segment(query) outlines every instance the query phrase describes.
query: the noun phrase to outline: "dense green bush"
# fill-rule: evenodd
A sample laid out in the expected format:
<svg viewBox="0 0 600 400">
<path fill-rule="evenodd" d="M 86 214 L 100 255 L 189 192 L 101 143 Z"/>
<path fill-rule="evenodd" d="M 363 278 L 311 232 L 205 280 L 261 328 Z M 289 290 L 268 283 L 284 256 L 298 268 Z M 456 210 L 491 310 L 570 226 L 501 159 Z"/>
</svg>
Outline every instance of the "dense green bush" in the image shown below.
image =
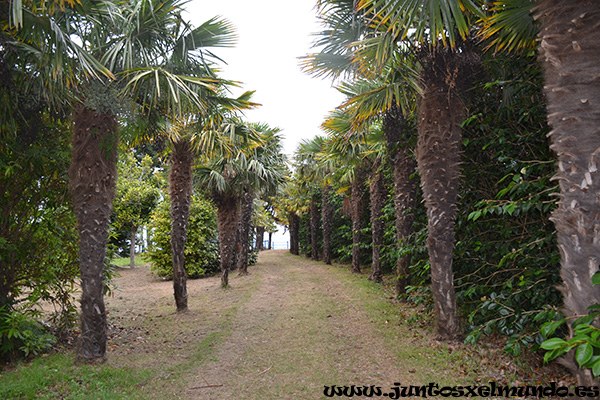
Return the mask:
<svg viewBox="0 0 600 400">
<path fill-rule="evenodd" d="M 0 307 L 0 353 L 4 359 L 10 359 L 20 355 L 24 356 L 37 355 L 51 348 L 56 342 L 56 337 L 49 333 L 47 327 L 38 322 L 39 313 L 29 308 L 18 310 L 9 311 L 7 306 Z"/>
<path fill-rule="evenodd" d="M 75 281 L 79 273 L 78 262 L 78 241 L 75 216 L 71 208 L 68 187 L 67 170 L 70 160 L 69 121 L 57 119 L 57 115 L 40 111 L 31 98 L 31 92 L 16 100 L 21 101 L 14 131 L 0 131 L 0 211 L 0 312 L 0 360 L 6 360 L 41 352 L 51 346 L 56 339 L 51 332 L 60 338 L 67 335 L 77 320 L 77 311 L 73 296 Z M 41 301 L 54 308 L 48 315 L 37 312 Z"/>
<path fill-rule="evenodd" d="M 560 284 L 559 259 L 553 226 L 549 216 L 555 206 L 557 186 L 551 179 L 555 172 L 555 159 L 549 148 L 541 72 L 533 56 L 529 59 L 504 60 L 498 57 L 485 61 L 491 80 L 478 88 L 479 95 L 471 108 L 471 116 L 464 124 L 463 182 L 459 217 L 457 219 L 457 245 L 455 251 L 455 268 L 457 299 L 462 304 L 468 323 L 469 334 L 466 341 L 475 342 L 482 334 L 497 332 L 508 337 L 506 350 L 515 354 L 542 338 L 536 332 L 544 322 L 552 319 L 561 302 L 561 296 L 556 287 Z"/>
<path fill-rule="evenodd" d="M 198 196 L 193 196 L 191 205 L 185 250 L 185 268 L 189 278 L 197 278 L 219 271 L 219 253 L 218 238 L 216 223 L 216 210 L 212 203 Z M 159 276 L 172 279 L 172 257 L 170 240 L 171 236 L 170 202 L 166 199 L 154 210 L 149 226 L 150 237 L 149 250 L 144 256 L 152 263 L 151 269 Z"/>
</svg>

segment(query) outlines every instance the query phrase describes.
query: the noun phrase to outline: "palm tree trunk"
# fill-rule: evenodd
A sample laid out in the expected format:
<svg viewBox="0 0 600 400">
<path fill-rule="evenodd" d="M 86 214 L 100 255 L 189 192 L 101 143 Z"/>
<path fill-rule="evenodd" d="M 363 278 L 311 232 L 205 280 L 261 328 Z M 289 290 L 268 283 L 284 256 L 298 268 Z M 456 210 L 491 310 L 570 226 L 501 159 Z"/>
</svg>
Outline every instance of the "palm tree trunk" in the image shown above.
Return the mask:
<svg viewBox="0 0 600 400">
<path fill-rule="evenodd" d="M 381 264 L 381 249 L 383 245 L 383 238 L 385 229 L 383 220 L 381 218 L 383 208 L 385 204 L 385 188 L 381 168 L 381 158 L 378 157 L 374 163 L 372 169 L 372 174 L 370 186 L 370 194 L 371 212 L 370 219 L 372 231 L 372 263 L 371 274 L 368 280 L 375 282 L 381 282 L 383 275 Z"/>
<path fill-rule="evenodd" d="M 392 109 L 385 115 L 383 128 L 386 139 L 386 147 L 393 167 L 394 189 L 395 222 L 398 248 L 402 249 L 413 232 L 413 212 L 416 187 L 416 181 L 410 178 L 415 171 L 416 167 L 415 163 L 408 153 L 409 146 L 406 120 L 394 103 Z M 406 293 L 406 288 L 409 284 L 409 269 L 411 261 L 411 254 L 406 254 L 397 258 L 396 269 L 395 291 L 397 296 Z"/>
<path fill-rule="evenodd" d="M 135 245 L 136 239 L 137 227 L 133 227 L 130 232 L 130 239 L 131 243 L 130 252 L 130 267 L 131 269 L 135 268 Z"/>
<path fill-rule="evenodd" d="M 108 236 L 108 230 L 116 179 L 116 152 L 118 141 L 118 126 L 116 116 L 110 112 L 98 112 L 81 105 L 75 109 L 73 119 L 73 154 L 69 174 L 75 212 L 77 217 L 79 237 L 79 256 L 81 279 L 81 308 L 80 325 L 81 331 L 77 348 L 77 362 L 103 362 L 106 358 L 107 325 L 105 305 L 103 296 L 104 292 L 103 276 L 105 253 Z"/>
<path fill-rule="evenodd" d="M 172 227 L 171 234 L 171 239 L 173 270 L 173 279 L 174 295 L 178 313 L 188 310 L 187 299 L 187 274 L 185 268 L 185 255 L 184 251 L 187 238 L 187 228 L 190 210 L 193 178 L 192 172 L 192 168 L 194 157 L 191 145 L 188 140 L 182 140 L 173 144 L 173 152 L 171 157 L 170 188 L 171 210 L 170 209 Z"/>
<path fill-rule="evenodd" d="M 311 257 L 312 250 L 311 250 L 313 245 L 311 242 L 311 230 L 310 217 L 306 219 L 306 228 L 305 226 L 306 238 L 307 246 L 305 255 L 306 259 Z"/>
<path fill-rule="evenodd" d="M 311 246 L 311 258 L 316 261 L 320 260 L 319 259 L 318 237 L 319 223 L 319 217 L 318 202 L 317 195 L 313 195 L 311 199 L 310 210 L 310 224 Z"/>
<path fill-rule="evenodd" d="M 252 215 L 252 209 L 254 198 L 253 194 L 248 190 L 246 189 L 242 197 L 241 204 L 241 212 L 238 231 L 239 232 L 238 249 L 236 260 L 237 268 L 240 275 L 248 275 L 248 259 L 251 221 Z"/>
<path fill-rule="evenodd" d="M 457 210 L 457 192 L 460 180 L 460 160 L 461 126 L 465 113 L 465 107 L 452 88 L 455 59 L 459 57 L 455 53 L 438 48 L 428 53 L 422 74 L 424 85 L 424 91 L 419 110 L 418 142 L 416 151 L 428 221 L 428 238 L 427 243 L 430 261 L 432 295 L 434 300 L 434 310 L 437 334 L 444 340 L 455 340 L 462 334 L 457 311 L 452 262 L 454 243 L 454 227 Z"/>
<path fill-rule="evenodd" d="M 323 252 L 324 262 L 330 266 L 332 262 L 331 242 L 331 238 L 333 223 L 333 215 L 334 211 L 333 206 L 331 203 L 331 194 L 332 190 L 331 185 L 327 185 L 322 187 L 322 219 L 323 241 Z"/>
<path fill-rule="evenodd" d="M 591 276 L 600 269 L 600 180 L 598 164 L 600 160 L 600 32 L 597 25 L 600 18 L 600 3 L 596 1 L 578 0 L 541 0 L 537 9 L 538 17 L 541 22 L 540 43 L 540 53 L 545 76 L 545 91 L 548 104 L 548 121 L 553 130 L 549 133 L 552 143 L 551 148 L 557 153 L 559 170 L 554 179 L 558 180 L 561 192 L 559 204 L 552 217 L 557 231 L 558 244 L 561 256 L 561 271 L 564 306 L 563 310 L 566 317 L 588 314 L 588 307 L 593 304 L 600 304 L 600 286 L 592 286 Z M 593 378 L 590 369 L 578 369 L 572 354 L 564 362 L 577 377 L 578 385 L 596 386 L 600 383 L 598 378 Z"/>
<path fill-rule="evenodd" d="M 217 213 L 217 224 L 219 236 L 220 259 L 222 276 L 221 281 L 222 287 L 227 287 L 229 272 L 234 262 L 236 239 L 236 235 L 239 218 L 239 203 L 237 197 L 227 194 L 216 199 Z"/>
<path fill-rule="evenodd" d="M 264 236 L 265 228 L 264 226 L 262 227 L 256 227 L 257 232 L 256 235 L 256 246 L 255 246 L 258 251 L 260 251 L 264 250 Z"/>
<path fill-rule="evenodd" d="M 351 208 L 352 230 L 352 237 L 353 241 L 352 252 L 352 273 L 361 273 L 360 264 L 360 244 L 361 222 L 363 207 L 362 197 L 363 193 L 364 179 L 362 171 L 358 167 L 356 170 L 354 179 L 351 185 Z"/>
<path fill-rule="evenodd" d="M 295 255 L 299 255 L 299 216 L 294 212 L 289 212 L 289 221 L 290 243 L 290 253 Z"/>
</svg>

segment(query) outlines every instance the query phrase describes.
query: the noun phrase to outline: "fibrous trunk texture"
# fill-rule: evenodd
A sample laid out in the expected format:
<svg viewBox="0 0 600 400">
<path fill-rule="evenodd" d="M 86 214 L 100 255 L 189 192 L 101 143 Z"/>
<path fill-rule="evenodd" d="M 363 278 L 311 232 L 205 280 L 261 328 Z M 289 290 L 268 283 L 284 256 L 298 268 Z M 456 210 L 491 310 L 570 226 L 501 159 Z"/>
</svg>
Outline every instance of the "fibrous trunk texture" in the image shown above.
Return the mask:
<svg viewBox="0 0 600 400">
<path fill-rule="evenodd" d="M 106 311 L 103 296 L 103 276 L 105 252 L 108 236 L 108 230 L 116 179 L 116 151 L 118 142 L 117 119 L 111 112 L 97 112 L 80 105 L 75 109 L 73 119 L 73 154 L 69 174 L 75 212 L 77 217 L 80 243 L 79 256 L 81 279 L 81 306 L 80 325 L 81 331 L 77 348 L 77 361 L 82 362 L 101 362 L 105 360 L 107 335 Z"/>
<path fill-rule="evenodd" d="M 393 167 L 394 189 L 395 223 L 398 249 L 407 244 L 408 238 L 412 235 L 414 219 L 413 215 L 416 187 L 416 179 L 411 179 L 411 175 L 415 172 L 416 164 L 408 152 L 409 146 L 408 139 L 409 135 L 406 120 L 398 108 L 394 105 L 384 118 L 383 128 L 386 139 L 386 147 Z M 406 294 L 406 288 L 409 283 L 409 269 L 411 261 L 410 253 L 397 257 L 396 268 L 396 277 L 395 285 L 396 295 Z"/>
<path fill-rule="evenodd" d="M 244 275 L 248 274 L 248 255 L 249 251 L 250 229 L 252 214 L 252 209 L 254 198 L 253 194 L 246 188 L 242 196 L 241 203 L 241 211 L 238 231 L 239 235 L 238 244 L 238 248 L 236 256 L 236 264 L 240 275 Z"/>
<path fill-rule="evenodd" d="M 568 317 L 588 314 L 588 307 L 593 304 L 600 304 L 600 286 L 592 286 L 591 278 L 599 269 L 600 251 L 600 131 L 600 2 L 591 0 L 544 0 L 539 2 L 537 17 L 541 21 L 540 44 L 540 54 L 545 76 L 545 90 L 548 106 L 548 121 L 553 130 L 549 133 L 552 143 L 551 148 L 557 153 L 559 170 L 554 179 L 558 180 L 560 187 L 560 202 L 552 217 L 557 231 L 558 246 L 561 254 L 561 275 L 563 282 L 561 289 L 564 297 L 564 314 Z M 600 384 L 598 378 L 594 379 L 589 369 L 578 369 L 572 354 L 564 362 L 577 377 L 578 384 L 591 386 Z"/>
<path fill-rule="evenodd" d="M 227 287 L 229 272 L 233 265 L 236 247 L 236 239 L 239 217 L 239 203 L 237 197 L 229 194 L 223 194 L 215 201 L 217 208 L 217 224 L 219 235 L 220 261 L 222 274 L 221 281 L 222 287 Z"/>
<path fill-rule="evenodd" d="M 265 227 L 256 227 L 256 239 L 255 248 L 259 251 L 265 250 L 264 249 L 264 237 Z"/>
<path fill-rule="evenodd" d="M 430 52 L 425 59 L 422 75 L 424 90 L 419 108 L 418 123 L 418 140 L 416 154 L 428 220 L 428 238 L 427 242 L 430 264 L 436 331 L 440 338 L 446 340 L 455 340 L 460 336 L 461 332 L 457 311 L 452 260 L 454 245 L 454 227 L 457 208 L 457 190 L 459 185 L 460 161 L 461 127 L 465 114 L 465 107 L 453 88 L 459 67 L 456 58 L 461 57 L 454 52 L 438 48 Z"/>
<path fill-rule="evenodd" d="M 311 246 L 311 258 L 316 261 L 320 260 L 319 259 L 318 232 L 320 226 L 319 219 L 318 199 L 316 195 L 313 195 L 311 199 L 310 210 L 310 224 Z"/>
<path fill-rule="evenodd" d="M 351 185 L 351 208 L 352 230 L 352 237 L 353 241 L 352 252 L 352 272 L 357 273 L 361 273 L 360 264 L 360 244 L 361 222 L 363 209 L 362 194 L 363 196 L 364 178 L 363 173 L 358 167 Z"/>
<path fill-rule="evenodd" d="M 299 255 L 299 231 L 300 219 L 298 215 L 294 212 L 289 212 L 289 221 L 290 243 L 290 253 L 295 255 Z"/>
<path fill-rule="evenodd" d="M 130 235 L 131 246 L 130 251 L 130 268 L 135 268 L 135 245 L 136 241 L 137 227 L 133 227 L 131 230 Z"/>
<path fill-rule="evenodd" d="M 373 164 L 370 186 L 369 186 L 371 210 L 370 219 L 372 231 L 372 260 L 371 273 L 369 279 L 374 282 L 381 282 L 383 274 L 381 266 L 381 249 L 383 245 L 383 238 L 385 229 L 384 222 L 381 217 L 383 208 L 385 204 L 385 186 L 383 180 L 383 173 L 381 167 L 381 158 L 378 157 Z"/>
<path fill-rule="evenodd" d="M 187 228 L 189 219 L 193 179 L 192 168 L 194 157 L 190 142 L 186 140 L 182 140 L 174 143 L 171 159 L 170 184 L 171 213 L 171 240 L 173 271 L 173 280 L 174 294 L 177 310 L 180 312 L 188 310 L 187 299 L 187 274 L 185 268 L 185 260 L 184 251 L 187 238 Z"/>
<path fill-rule="evenodd" d="M 305 255 L 306 259 L 311 257 L 313 243 L 311 242 L 312 238 L 311 231 L 310 217 L 306 219 L 306 224 L 305 229 L 306 233 L 307 249 Z"/>
<path fill-rule="evenodd" d="M 333 206 L 331 203 L 331 197 L 332 187 L 329 185 L 327 185 L 322 187 L 322 220 L 323 242 L 323 260 L 326 264 L 331 265 L 332 260 L 331 249 L 331 238 L 333 223 L 333 217 L 334 211 Z"/>
</svg>

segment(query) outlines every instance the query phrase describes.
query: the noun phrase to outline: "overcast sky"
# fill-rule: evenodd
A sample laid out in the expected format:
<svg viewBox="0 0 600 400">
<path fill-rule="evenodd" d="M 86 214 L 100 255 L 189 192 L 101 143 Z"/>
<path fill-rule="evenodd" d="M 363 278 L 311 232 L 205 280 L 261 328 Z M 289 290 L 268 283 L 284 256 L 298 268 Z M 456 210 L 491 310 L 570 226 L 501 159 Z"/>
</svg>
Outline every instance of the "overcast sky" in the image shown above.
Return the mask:
<svg viewBox="0 0 600 400">
<path fill-rule="evenodd" d="M 239 40 L 237 46 L 232 49 L 216 49 L 215 53 L 225 60 L 228 65 L 223 66 L 222 78 L 242 81 L 244 90 L 256 90 L 254 101 L 263 104 L 258 109 L 245 112 L 246 118 L 249 122 L 263 122 L 283 130 L 285 154 L 292 154 L 300 140 L 322 134 L 320 126 L 328 112 L 342 103 L 344 97 L 332 87 L 332 82 L 311 77 L 301 72 L 298 58 L 311 52 L 310 46 L 314 39 L 311 34 L 320 30 L 314 7 L 316 0 L 253 0 L 191 0 L 186 6 L 191 20 L 195 27 L 215 16 L 221 16 L 232 22 L 236 28 Z"/>
</svg>

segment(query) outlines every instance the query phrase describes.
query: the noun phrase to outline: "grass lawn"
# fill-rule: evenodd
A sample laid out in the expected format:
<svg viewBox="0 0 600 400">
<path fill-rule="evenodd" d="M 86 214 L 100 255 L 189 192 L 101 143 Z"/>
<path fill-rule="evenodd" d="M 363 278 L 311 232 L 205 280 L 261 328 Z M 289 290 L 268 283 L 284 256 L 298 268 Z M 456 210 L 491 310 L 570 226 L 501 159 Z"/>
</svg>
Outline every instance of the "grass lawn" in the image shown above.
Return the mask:
<svg viewBox="0 0 600 400">
<path fill-rule="evenodd" d="M 122 257 L 120 258 L 116 258 L 111 261 L 114 264 L 120 267 L 128 267 L 130 264 L 130 258 L 128 257 Z M 135 261 L 135 265 L 138 266 L 142 265 L 147 263 L 144 258 L 141 254 L 136 254 Z"/>
</svg>

